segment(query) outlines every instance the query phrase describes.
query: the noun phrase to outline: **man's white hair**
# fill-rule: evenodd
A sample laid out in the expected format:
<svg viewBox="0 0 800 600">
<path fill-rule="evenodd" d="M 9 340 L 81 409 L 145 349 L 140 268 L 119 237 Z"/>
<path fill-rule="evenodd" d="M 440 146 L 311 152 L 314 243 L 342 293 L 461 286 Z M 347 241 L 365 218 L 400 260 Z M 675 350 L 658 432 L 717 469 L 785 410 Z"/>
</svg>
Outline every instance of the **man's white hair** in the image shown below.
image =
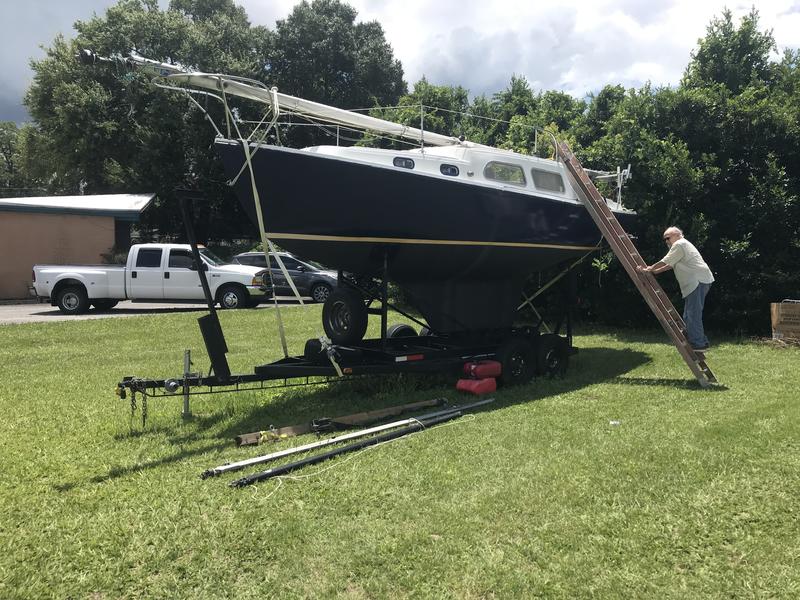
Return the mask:
<svg viewBox="0 0 800 600">
<path fill-rule="evenodd" d="M 683 231 L 679 228 L 675 226 L 670 226 L 665 230 L 664 234 L 677 234 L 681 237 L 683 237 Z"/>
</svg>

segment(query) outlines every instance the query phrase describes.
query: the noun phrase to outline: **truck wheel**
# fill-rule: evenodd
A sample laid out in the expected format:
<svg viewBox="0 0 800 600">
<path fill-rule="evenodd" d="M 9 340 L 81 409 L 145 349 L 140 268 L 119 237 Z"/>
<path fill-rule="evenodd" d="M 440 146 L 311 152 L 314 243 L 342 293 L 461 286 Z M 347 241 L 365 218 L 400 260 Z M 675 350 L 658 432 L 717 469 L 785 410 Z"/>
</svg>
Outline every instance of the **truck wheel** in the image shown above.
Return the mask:
<svg viewBox="0 0 800 600">
<path fill-rule="evenodd" d="M 76 285 L 74 286 L 67 286 L 61 289 L 57 295 L 57 306 L 62 313 L 73 315 L 83 313 L 87 311 L 89 307 L 89 303 L 85 289 L 81 286 Z"/>
<path fill-rule="evenodd" d="M 315 302 L 320 303 L 325 302 L 331 293 L 331 287 L 324 283 L 318 283 L 312 287 L 311 292 L 311 296 Z"/>
<path fill-rule="evenodd" d="M 501 374 L 498 378 L 498 383 L 505 386 L 517 385 L 527 383 L 533 378 L 536 368 L 536 357 L 533 346 L 530 342 L 523 338 L 513 337 L 502 344 L 496 353 L 496 359 L 501 363 L 502 369 Z"/>
<path fill-rule="evenodd" d="M 97 311 L 108 311 L 114 307 L 118 304 L 118 300 L 95 300 L 90 303 L 94 306 Z"/>
<path fill-rule="evenodd" d="M 366 333 L 368 318 L 367 310 L 360 294 L 350 289 L 340 289 L 331 293 L 323 306 L 322 317 L 324 331 L 334 344 L 348 344 L 360 341 Z"/>
<path fill-rule="evenodd" d="M 544 334 L 539 337 L 539 341 L 537 353 L 537 372 L 541 375 L 545 375 L 549 377 L 559 376 L 563 376 L 567 370 L 569 358 L 569 351 L 566 339 L 556 334 Z"/>
<path fill-rule="evenodd" d="M 219 302 L 222 309 L 233 309 L 244 308 L 247 306 L 248 298 L 246 291 L 234 286 L 229 286 L 223 288 L 219 293 Z"/>
</svg>

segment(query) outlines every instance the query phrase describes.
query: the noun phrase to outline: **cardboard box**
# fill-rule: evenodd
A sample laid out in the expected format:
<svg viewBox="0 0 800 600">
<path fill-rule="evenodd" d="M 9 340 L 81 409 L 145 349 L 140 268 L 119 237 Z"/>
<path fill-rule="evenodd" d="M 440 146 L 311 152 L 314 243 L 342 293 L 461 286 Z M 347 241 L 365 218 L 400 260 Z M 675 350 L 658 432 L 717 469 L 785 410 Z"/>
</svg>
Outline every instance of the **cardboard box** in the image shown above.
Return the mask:
<svg viewBox="0 0 800 600">
<path fill-rule="evenodd" d="M 779 303 L 771 303 L 770 308 L 771 308 L 772 336 L 774 340 L 780 340 L 789 339 L 800 340 L 800 300 L 785 300 Z"/>
</svg>

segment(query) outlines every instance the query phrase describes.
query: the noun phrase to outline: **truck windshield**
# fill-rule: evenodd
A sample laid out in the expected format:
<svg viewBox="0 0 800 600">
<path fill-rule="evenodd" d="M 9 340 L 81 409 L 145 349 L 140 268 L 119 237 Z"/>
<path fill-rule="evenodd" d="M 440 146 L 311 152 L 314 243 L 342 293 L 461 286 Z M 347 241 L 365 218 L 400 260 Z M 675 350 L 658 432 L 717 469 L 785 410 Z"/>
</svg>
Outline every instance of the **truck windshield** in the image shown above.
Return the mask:
<svg viewBox="0 0 800 600">
<path fill-rule="evenodd" d="M 227 264 L 225 261 L 215 255 L 207 249 L 203 248 L 198 251 L 204 259 L 213 266 L 221 266 Z"/>
</svg>

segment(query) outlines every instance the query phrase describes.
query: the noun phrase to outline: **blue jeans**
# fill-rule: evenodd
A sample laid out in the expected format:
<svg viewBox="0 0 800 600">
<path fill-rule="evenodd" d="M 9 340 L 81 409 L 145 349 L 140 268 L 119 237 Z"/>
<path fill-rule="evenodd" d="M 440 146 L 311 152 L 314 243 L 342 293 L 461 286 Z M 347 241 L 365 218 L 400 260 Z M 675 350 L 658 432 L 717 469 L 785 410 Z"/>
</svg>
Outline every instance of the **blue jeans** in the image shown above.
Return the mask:
<svg viewBox="0 0 800 600">
<path fill-rule="evenodd" d="M 705 299 L 712 284 L 699 283 L 697 288 L 693 291 L 684 299 L 685 303 L 684 308 L 683 317 L 687 330 L 687 338 L 692 347 L 697 348 L 702 348 L 708 346 L 709 342 L 704 332 L 703 322 L 702 318 Z"/>
</svg>

